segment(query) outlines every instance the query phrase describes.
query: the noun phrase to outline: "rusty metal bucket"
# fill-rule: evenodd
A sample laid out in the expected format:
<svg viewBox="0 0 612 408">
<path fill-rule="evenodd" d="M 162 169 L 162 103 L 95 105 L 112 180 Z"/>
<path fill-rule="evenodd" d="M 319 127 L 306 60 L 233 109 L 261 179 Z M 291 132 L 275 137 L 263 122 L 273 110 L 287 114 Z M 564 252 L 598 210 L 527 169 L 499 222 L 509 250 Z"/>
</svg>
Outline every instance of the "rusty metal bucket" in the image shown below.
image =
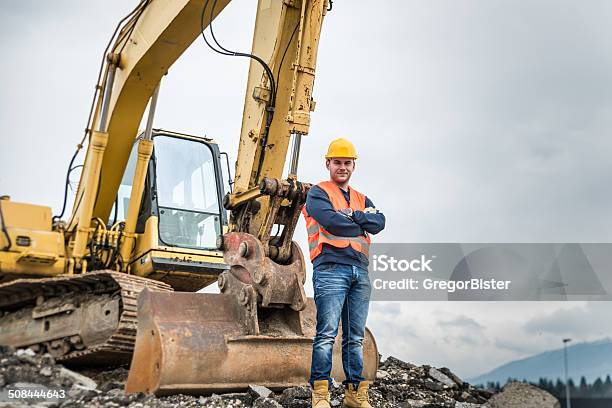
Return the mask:
<svg viewBox="0 0 612 408">
<path fill-rule="evenodd" d="M 163 293 L 145 290 L 140 295 L 138 313 L 138 329 L 134 353 L 126 386 L 126 393 L 142 392 L 163 395 L 180 393 L 203 394 L 240 391 L 246 389 L 249 384 L 258 384 L 276 390 L 288 387 L 307 384 L 311 366 L 312 339 L 315 335 L 316 311 L 313 299 L 307 298 L 306 307 L 299 314 L 303 335 L 297 335 L 290 328 L 291 320 L 284 315 L 287 308 L 263 309 L 258 311 L 261 330 L 260 335 L 246 334 L 244 325 L 240 323 L 242 306 L 237 304 L 236 297 L 228 294 L 185 293 L 181 292 Z M 363 375 L 368 379 L 374 380 L 380 357 L 371 331 L 367 330 L 363 345 L 364 367 Z M 344 379 L 341 356 L 341 328 L 334 346 L 332 377 L 339 381 Z"/>
</svg>

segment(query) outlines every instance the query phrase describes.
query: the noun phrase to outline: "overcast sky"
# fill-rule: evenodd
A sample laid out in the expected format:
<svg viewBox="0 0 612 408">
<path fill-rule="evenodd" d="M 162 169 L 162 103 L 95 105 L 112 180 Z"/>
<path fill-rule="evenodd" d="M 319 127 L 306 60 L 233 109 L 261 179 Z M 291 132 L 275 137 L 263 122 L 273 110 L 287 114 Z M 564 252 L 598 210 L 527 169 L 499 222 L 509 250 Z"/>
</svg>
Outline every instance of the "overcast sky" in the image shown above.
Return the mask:
<svg viewBox="0 0 612 408">
<path fill-rule="evenodd" d="M 326 18 L 321 39 L 314 93 L 317 104 L 309 136 L 304 140 L 299 175 L 303 181 L 316 182 L 327 177 L 322 158 L 330 140 L 342 136 L 354 141 L 360 155 L 351 185 L 368 195 L 387 217 L 387 228 L 374 239 L 378 242 L 610 242 L 612 238 L 612 198 L 609 187 L 612 159 L 612 2 L 604 0 L 575 1 L 451 0 L 391 1 L 337 0 Z M 133 1 L 67 1 L 5 0 L 0 3 L 0 40 L 4 57 L 0 69 L 3 82 L 0 98 L 0 194 L 10 194 L 14 200 L 51 205 L 56 213 L 60 211 L 66 167 L 85 125 L 101 54 L 118 20 L 137 4 Z M 561 346 L 564 335 L 581 342 L 611 335 L 610 303 L 565 302 L 495 303 L 372 302 L 368 321 L 382 353 L 420 364 L 447 366 L 464 377 L 474 376 L 514 359 Z M 212 54 L 198 39 L 164 78 L 154 126 L 216 138 L 233 159 L 236 155 L 248 61 Z M 216 35 L 228 48 L 250 50 L 256 1 L 234 0 L 216 21 Z M 306 250 L 306 231 L 301 220 L 295 237 Z M 312 295 L 311 268 L 306 291 Z"/>
</svg>

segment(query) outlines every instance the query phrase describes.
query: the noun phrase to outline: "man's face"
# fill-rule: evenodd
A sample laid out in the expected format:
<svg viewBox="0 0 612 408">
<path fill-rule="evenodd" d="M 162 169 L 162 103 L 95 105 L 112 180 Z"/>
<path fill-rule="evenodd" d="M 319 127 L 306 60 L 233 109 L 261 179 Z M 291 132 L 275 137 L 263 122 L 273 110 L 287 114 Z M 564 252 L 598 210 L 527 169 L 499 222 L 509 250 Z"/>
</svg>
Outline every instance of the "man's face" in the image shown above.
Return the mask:
<svg viewBox="0 0 612 408">
<path fill-rule="evenodd" d="M 350 158 L 331 158 L 326 160 L 326 167 L 330 172 L 330 178 L 335 182 L 340 184 L 348 182 L 355 168 L 355 163 L 354 159 Z"/>
</svg>

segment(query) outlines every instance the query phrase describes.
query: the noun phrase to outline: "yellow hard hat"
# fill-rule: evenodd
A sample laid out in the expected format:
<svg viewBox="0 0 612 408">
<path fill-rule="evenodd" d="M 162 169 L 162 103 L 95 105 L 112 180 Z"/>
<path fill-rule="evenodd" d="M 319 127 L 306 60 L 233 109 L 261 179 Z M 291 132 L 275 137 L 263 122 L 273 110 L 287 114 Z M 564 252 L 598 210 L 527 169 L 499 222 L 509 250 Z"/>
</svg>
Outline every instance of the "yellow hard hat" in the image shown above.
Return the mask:
<svg viewBox="0 0 612 408">
<path fill-rule="evenodd" d="M 329 146 L 328 151 L 325 157 L 326 159 L 338 157 L 343 157 L 356 159 L 357 157 L 356 150 L 354 146 L 351 142 L 343 138 L 339 138 L 332 141 Z"/>
</svg>

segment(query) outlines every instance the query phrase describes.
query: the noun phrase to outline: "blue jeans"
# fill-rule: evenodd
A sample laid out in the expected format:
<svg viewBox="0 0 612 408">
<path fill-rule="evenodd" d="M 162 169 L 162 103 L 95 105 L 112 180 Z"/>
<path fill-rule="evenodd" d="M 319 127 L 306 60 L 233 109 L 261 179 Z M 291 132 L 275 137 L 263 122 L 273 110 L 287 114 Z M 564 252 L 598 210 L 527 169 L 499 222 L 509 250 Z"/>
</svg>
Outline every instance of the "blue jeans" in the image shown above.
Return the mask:
<svg viewBox="0 0 612 408">
<path fill-rule="evenodd" d="M 331 383 L 332 356 L 334 340 L 337 335 L 340 318 L 342 319 L 342 360 L 346 379 L 342 382 L 346 386 L 350 383 L 357 384 L 366 379 L 362 376 L 363 364 L 363 342 L 368 311 L 371 288 L 367 270 L 355 266 L 331 263 L 325 263 L 318 266 L 313 273 L 313 282 L 317 315 L 316 335 L 313 340 L 312 363 L 309 383 L 314 386 L 314 380 L 327 380 Z"/>
</svg>

